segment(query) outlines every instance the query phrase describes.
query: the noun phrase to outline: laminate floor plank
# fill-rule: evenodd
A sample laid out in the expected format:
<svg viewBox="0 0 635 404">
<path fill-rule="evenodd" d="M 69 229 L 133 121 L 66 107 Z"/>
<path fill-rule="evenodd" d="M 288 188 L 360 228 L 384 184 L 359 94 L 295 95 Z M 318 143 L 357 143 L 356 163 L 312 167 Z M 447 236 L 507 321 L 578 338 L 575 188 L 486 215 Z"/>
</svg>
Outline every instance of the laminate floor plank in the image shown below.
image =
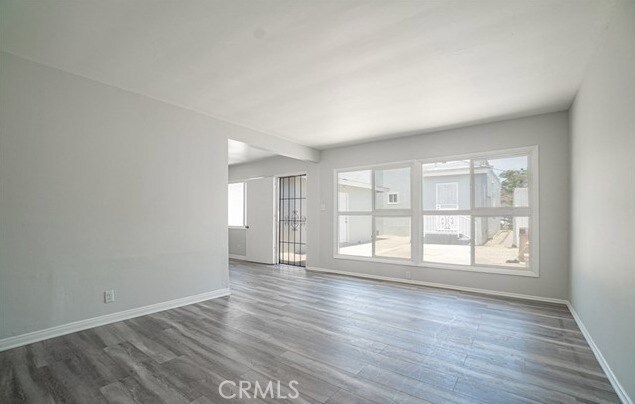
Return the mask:
<svg viewBox="0 0 635 404">
<path fill-rule="evenodd" d="M 46 340 L 0 353 L 0 403 L 180 403 L 203 404 L 226 402 L 217 387 L 228 379 L 223 392 L 236 395 L 231 401 L 255 403 L 289 402 L 300 403 L 477 403 L 613 403 L 620 402 L 567 307 L 562 305 L 319 273 L 286 266 L 269 266 L 231 260 L 230 265 L 231 296 L 193 304 Z M 269 395 L 253 399 L 255 383 L 265 390 L 269 381 L 287 398 L 279 400 Z M 296 380 L 300 396 L 291 400 L 289 382 Z M 244 396 L 239 381 L 250 382 L 249 396 Z"/>
</svg>

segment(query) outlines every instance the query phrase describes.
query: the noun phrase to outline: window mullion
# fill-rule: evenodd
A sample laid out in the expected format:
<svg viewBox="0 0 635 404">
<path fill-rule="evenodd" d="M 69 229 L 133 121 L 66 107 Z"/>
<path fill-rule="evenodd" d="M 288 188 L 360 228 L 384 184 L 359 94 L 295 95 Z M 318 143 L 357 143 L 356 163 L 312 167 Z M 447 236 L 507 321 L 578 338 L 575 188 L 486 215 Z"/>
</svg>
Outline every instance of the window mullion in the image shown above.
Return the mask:
<svg viewBox="0 0 635 404">
<path fill-rule="evenodd" d="M 422 165 L 418 162 L 414 162 L 411 166 L 411 205 L 412 209 L 411 214 L 411 260 L 415 262 L 421 262 L 423 258 L 422 247 L 423 249 L 422 230 L 422 169 Z"/>
<path fill-rule="evenodd" d="M 488 207 L 484 208 L 479 208 L 473 209 L 472 214 L 479 216 L 531 216 L 531 208 L 527 207 Z"/>
<path fill-rule="evenodd" d="M 456 215 L 471 215 L 473 212 L 470 210 L 436 210 L 432 211 L 428 210 L 424 210 L 422 213 L 425 215 L 429 215 L 432 216 L 437 215 L 441 216 Z"/>
<path fill-rule="evenodd" d="M 338 212 L 338 215 L 343 216 L 341 215 L 350 216 L 369 216 L 373 215 L 373 212 L 371 211 L 342 211 Z"/>
<path fill-rule="evenodd" d="M 376 257 L 376 252 L 375 254 L 376 248 L 376 221 L 375 217 L 376 213 L 376 201 L 375 178 L 375 169 L 371 169 L 371 208 L 372 212 L 371 223 L 371 229 L 372 233 L 371 238 L 371 257 Z"/>
<path fill-rule="evenodd" d="M 470 265 L 473 266 L 475 265 L 475 246 L 476 248 L 475 237 L 476 233 L 475 228 L 475 219 L 474 214 L 470 212 Z M 475 186 L 474 163 L 474 159 L 470 159 L 470 167 L 469 169 L 470 175 L 469 179 L 470 183 L 470 209 L 473 213 L 475 207 Z"/>
<path fill-rule="evenodd" d="M 388 217 L 407 216 L 412 216 L 412 210 L 410 209 L 402 209 L 396 210 L 398 209 L 391 210 L 388 209 L 384 210 L 375 210 L 377 211 L 366 213 L 375 216 Z"/>
</svg>

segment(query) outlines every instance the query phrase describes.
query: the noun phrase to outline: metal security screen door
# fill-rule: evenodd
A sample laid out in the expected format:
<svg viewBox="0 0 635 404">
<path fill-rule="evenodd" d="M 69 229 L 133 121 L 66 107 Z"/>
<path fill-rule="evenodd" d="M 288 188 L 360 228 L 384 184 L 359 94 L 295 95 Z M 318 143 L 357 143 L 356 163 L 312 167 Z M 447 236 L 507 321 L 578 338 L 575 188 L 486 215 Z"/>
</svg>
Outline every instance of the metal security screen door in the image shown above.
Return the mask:
<svg viewBox="0 0 635 404">
<path fill-rule="evenodd" d="M 307 187 L 306 180 L 306 175 L 299 175 L 279 178 L 279 195 L 278 216 L 279 220 L 278 233 L 278 239 L 279 263 L 283 264 L 306 267 L 306 216 L 307 206 L 306 191 Z"/>
</svg>

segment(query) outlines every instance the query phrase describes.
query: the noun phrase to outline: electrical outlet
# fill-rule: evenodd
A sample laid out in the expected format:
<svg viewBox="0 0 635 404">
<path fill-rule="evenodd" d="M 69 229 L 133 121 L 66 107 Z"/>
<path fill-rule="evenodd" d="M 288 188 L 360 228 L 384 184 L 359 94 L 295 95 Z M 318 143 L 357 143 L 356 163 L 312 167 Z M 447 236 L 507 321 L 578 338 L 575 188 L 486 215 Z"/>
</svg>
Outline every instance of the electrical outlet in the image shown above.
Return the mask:
<svg viewBox="0 0 635 404">
<path fill-rule="evenodd" d="M 114 290 L 109 290 L 104 292 L 104 302 L 107 303 L 113 303 L 115 300 L 115 294 Z"/>
<path fill-rule="evenodd" d="M 407 270 L 406 272 L 405 270 L 405 275 L 406 279 L 410 280 L 411 279 L 412 279 L 411 275 L 411 271 Z"/>
</svg>

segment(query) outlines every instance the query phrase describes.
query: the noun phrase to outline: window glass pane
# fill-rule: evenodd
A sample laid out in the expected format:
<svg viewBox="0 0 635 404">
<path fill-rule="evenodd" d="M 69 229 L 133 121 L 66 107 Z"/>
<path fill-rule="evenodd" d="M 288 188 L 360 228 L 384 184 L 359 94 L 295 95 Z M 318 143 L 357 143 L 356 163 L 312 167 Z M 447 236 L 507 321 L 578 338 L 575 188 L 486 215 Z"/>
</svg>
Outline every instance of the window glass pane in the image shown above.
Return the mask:
<svg viewBox="0 0 635 404">
<path fill-rule="evenodd" d="M 357 216 L 347 215 L 340 215 L 338 219 L 338 254 L 361 256 L 368 257 L 372 257 L 372 216 L 368 215 Z"/>
<path fill-rule="evenodd" d="M 431 262 L 451 264 L 470 265 L 471 261 L 470 250 L 471 225 L 470 216 L 466 215 L 425 215 L 423 218 L 423 260 L 427 262 Z"/>
<path fill-rule="evenodd" d="M 459 160 L 453 161 L 424 164 L 422 173 L 423 177 L 422 192 L 423 210 L 470 210 L 470 167 L 469 160 Z"/>
<path fill-rule="evenodd" d="M 372 211 L 372 184 L 371 180 L 372 170 L 362 170 L 360 171 L 342 172 L 338 173 L 338 203 L 339 211 Z"/>
<path fill-rule="evenodd" d="M 475 202 L 475 207 L 495 207 L 506 206 L 525 207 L 529 206 L 528 199 L 528 156 L 518 156 L 516 157 L 501 158 L 474 160 Z"/>
<path fill-rule="evenodd" d="M 236 184 L 227 184 L 227 207 L 228 211 L 227 216 L 227 223 L 231 226 L 245 226 L 245 182 L 237 182 Z"/>
<path fill-rule="evenodd" d="M 410 176 L 410 167 L 403 167 L 394 169 L 374 170 L 375 182 L 375 209 L 410 209 L 410 187 L 411 183 Z"/>
<path fill-rule="evenodd" d="M 529 217 L 475 217 L 475 263 L 478 265 L 490 265 L 511 267 L 518 268 L 524 268 L 528 266 L 529 256 Z"/>
<path fill-rule="evenodd" d="M 228 184 L 228 226 L 244 226 L 244 183 L 236 183 Z"/>
<path fill-rule="evenodd" d="M 376 217 L 375 222 L 375 230 L 376 234 L 375 243 L 375 256 L 385 257 L 410 259 L 411 255 L 411 217 Z"/>
</svg>

